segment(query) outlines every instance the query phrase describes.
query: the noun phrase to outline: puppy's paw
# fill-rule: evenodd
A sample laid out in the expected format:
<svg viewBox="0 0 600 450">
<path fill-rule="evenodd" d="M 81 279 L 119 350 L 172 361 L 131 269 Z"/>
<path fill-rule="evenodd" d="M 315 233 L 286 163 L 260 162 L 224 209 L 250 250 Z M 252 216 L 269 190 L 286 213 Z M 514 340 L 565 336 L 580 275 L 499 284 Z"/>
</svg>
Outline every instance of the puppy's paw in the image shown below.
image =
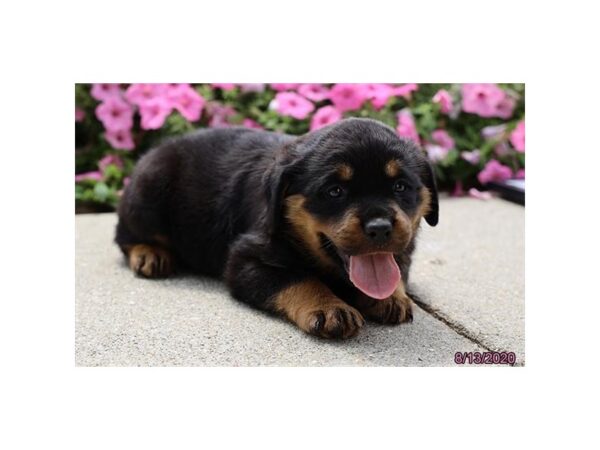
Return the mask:
<svg viewBox="0 0 600 450">
<path fill-rule="evenodd" d="M 172 258 L 170 252 L 160 247 L 142 244 L 136 244 L 129 251 L 129 267 L 138 275 L 149 278 L 158 278 L 165 277 L 172 273 Z"/>
<path fill-rule="evenodd" d="M 352 337 L 356 335 L 365 322 L 360 312 L 351 306 L 341 303 L 337 305 L 323 305 L 324 307 L 318 310 L 306 311 L 298 324 L 309 333 L 323 338 L 344 339 Z"/>
<path fill-rule="evenodd" d="M 361 301 L 359 308 L 366 318 L 377 323 L 394 325 L 404 322 L 412 322 L 413 318 L 412 307 L 413 303 L 409 296 L 402 292 L 396 292 L 390 297 L 384 300 L 366 299 L 366 298 Z"/>
</svg>

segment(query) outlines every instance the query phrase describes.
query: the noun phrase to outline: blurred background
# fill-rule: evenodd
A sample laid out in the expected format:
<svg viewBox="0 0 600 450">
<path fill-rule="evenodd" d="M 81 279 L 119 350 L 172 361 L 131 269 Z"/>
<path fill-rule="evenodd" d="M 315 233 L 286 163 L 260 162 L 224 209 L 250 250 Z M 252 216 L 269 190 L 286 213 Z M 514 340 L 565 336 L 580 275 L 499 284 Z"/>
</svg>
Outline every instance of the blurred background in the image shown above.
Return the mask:
<svg viewBox="0 0 600 450">
<path fill-rule="evenodd" d="M 242 126 L 296 135 L 300 135 L 348 117 L 368 117 L 382 121 L 395 129 L 400 136 L 413 140 L 421 146 L 434 166 L 440 189 L 454 196 L 468 195 L 482 199 L 490 198 L 486 188 L 507 183 L 519 184 L 525 177 L 525 157 L 524 84 L 294 84 L 290 83 L 254 84 L 221 83 L 203 84 L 75 84 L 75 196 L 77 213 L 113 211 L 138 158 L 166 137 L 182 134 L 200 128 Z"/>
</svg>

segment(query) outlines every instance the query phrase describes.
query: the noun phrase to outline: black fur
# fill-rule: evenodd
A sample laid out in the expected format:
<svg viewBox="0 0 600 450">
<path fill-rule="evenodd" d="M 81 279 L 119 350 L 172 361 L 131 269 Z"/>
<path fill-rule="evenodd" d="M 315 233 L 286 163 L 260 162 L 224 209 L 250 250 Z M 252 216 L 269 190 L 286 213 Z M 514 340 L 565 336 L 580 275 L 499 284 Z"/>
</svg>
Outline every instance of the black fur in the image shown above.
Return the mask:
<svg viewBox="0 0 600 450">
<path fill-rule="evenodd" d="M 406 214 L 414 214 L 419 202 L 419 188 L 426 186 L 432 197 L 431 211 L 424 218 L 432 226 L 438 223 L 438 206 L 436 186 L 431 168 L 422 151 L 413 144 L 399 138 L 393 129 L 370 119 L 347 119 L 338 123 L 300 137 L 240 128 L 202 130 L 167 142 L 141 158 L 119 206 L 116 242 L 124 249 L 138 243 L 158 244 L 156 236 L 167 236 L 169 248 L 179 266 L 200 274 L 224 278 L 235 298 L 262 309 L 272 310 L 276 294 L 291 284 L 309 277 L 318 277 L 344 300 L 357 292 L 350 282 L 342 263 L 329 245 L 330 257 L 339 265 L 338 270 L 324 271 L 316 267 L 313 258 L 289 232 L 290 225 L 284 217 L 284 198 L 298 193 L 306 197 L 306 209 L 318 220 L 339 220 L 351 206 L 359 212 L 362 222 L 389 213 L 389 201 L 395 201 Z M 339 163 L 348 163 L 357 170 L 353 179 L 344 185 L 344 197 L 337 199 L 327 198 L 327 188 L 341 183 L 332 176 L 332 169 Z M 399 159 L 401 170 L 398 178 L 407 187 L 403 193 L 394 193 L 391 180 L 382 174 L 382 166 L 391 158 Z M 396 257 L 405 282 L 408 278 L 414 237 Z"/>
</svg>

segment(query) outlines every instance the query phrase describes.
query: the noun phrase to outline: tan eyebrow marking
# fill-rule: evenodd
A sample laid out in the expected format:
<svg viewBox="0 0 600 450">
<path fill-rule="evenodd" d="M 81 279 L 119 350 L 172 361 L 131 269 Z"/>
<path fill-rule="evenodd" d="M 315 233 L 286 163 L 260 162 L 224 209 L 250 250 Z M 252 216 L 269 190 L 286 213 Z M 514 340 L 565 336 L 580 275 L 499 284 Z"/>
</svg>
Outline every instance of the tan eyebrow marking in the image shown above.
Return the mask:
<svg viewBox="0 0 600 450">
<path fill-rule="evenodd" d="M 385 171 L 386 175 L 392 178 L 397 176 L 400 170 L 400 164 L 397 160 L 393 159 L 392 158 L 385 166 Z"/>
<path fill-rule="evenodd" d="M 340 164 L 337 168 L 337 172 L 339 176 L 342 180 L 347 181 L 351 180 L 351 179 L 353 175 L 353 169 L 350 165 L 346 164 Z"/>
</svg>

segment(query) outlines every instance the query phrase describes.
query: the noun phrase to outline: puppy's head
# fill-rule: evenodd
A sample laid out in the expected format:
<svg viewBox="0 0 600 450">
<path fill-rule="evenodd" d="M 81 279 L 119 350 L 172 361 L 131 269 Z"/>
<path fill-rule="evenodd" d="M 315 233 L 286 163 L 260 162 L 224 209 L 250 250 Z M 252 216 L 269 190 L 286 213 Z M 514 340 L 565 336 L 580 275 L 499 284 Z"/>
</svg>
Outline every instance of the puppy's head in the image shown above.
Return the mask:
<svg viewBox="0 0 600 450">
<path fill-rule="evenodd" d="M 284 228 L 297 241 L 323 266 L 342 269 L 358 289 L 375 298 L 386 298 L 396 289 L 401 275 L 393 257 L 407 248 L 413 239 L 423 216 L 431 227 L 438 223 L 438 208 L 437 191 L 432 170 L 424 154 L 411 142 L 400 139 L 394 130 L 379 122 L 367 119 L 348 119 L 302 137 L 285 149 L 280 162 L 270 177 L 270 225 L 273 233 Z"/>
</svg>

